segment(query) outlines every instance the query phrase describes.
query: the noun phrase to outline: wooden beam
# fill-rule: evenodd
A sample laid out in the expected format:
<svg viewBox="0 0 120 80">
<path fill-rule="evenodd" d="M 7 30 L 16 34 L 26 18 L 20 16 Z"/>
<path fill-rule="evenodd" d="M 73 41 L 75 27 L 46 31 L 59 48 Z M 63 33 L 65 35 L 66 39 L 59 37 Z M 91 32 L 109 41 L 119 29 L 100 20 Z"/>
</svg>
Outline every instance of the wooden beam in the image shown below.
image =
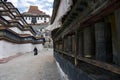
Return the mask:
<svg viewBox="0 0 120 80">
<path fill-rule="evenodd" d="M 95 60 L 82 57 L 77 57 L 77 59 L 82 61 L 93 65 L 98 67 L 112 72 L 118 74 L 120 74 L 120 67 L 116 66 L 117 65 L 113 65 L 103 62 L 97 61 Z"/>
<path fill-rule="evenodd" d="M 120 67 L 113 64 L 114 65 L 103 62 L 91 59 L 90 59 L 83 57 L 77 56 L 77 59 L 81 61 L 85 62 L 89 64 L 91 64 L 98 67 L 109 71 L 117 74 L 120 74 Z M 56 49 L 55 51 L 59 52 L 71 57 L 75 57 L 75 56 L 67 52 L 66 52 L 59 50 Z"/>
</svg>

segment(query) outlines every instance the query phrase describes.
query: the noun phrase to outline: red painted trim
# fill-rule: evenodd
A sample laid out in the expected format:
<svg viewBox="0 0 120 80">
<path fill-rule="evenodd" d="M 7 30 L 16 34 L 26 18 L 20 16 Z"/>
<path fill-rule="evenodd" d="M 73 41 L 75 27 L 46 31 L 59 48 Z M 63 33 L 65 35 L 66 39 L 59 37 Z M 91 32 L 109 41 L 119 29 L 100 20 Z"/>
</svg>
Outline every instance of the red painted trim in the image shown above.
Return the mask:
<svg viewBox="0 0 120 80">
<path fill-rule="evenodd" d="M 24 54 L 15 54 L 17 55 L 13 55 L 5 58 L 0 59 L 0 64 L 9 62 L 11 60 Z"/>
</svg>

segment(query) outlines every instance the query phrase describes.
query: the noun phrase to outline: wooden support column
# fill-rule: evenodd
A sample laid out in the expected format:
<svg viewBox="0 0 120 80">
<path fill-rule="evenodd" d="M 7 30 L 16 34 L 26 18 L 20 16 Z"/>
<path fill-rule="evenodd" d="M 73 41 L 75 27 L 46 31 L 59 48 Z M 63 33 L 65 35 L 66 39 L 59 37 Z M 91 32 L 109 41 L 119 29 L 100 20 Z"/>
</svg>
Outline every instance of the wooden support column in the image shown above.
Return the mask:
<svg viewBox="0 0 120 80">
<path fill-rule="evenodd" d="M 78 62 L 77 58 L 78 54 L 78 32 L 76 30 L 75 35 L 74 41 L 75 43 L 75 49 L 74 53 L 75 57 L 74 58 L 75 62 L 75 66 L 77 66 Z"/>
<path fill-rule="evenodd" d="M 83 57 L 84 51 L 84 44 L 83 35 L 83 31 L 79 31 L 78 36 L 78 55 Z"/>
<path fill-rule="evenodd" d="M 95 53 L 95 49 L 94 42 L 95 44 L 94 39 L 95 41 L 94 36 L 94 27 L 87 27 L 89 28 L 85 28 L 84 31 L 84 57 L 91 58 L 92 58 Z"/>
<path fill-rule="evenodd" d="M 75 35 L 76 34 L 72 35 L 72 52 L 74 55 L 75 52 L 75 48 L 76 44 L 75 41 L 76 43 L 75 39 Z"/>
<path fill-rule="evenodd" d="M 69 52 L 69 39 L 67 35 L 66 44 L 67 52 Z"/>
<path fill-rule="evenodd" d="M 113 54 L 114 56 L 114 60 L 116 64 L 120 65 L 120 7 L 119 9 L 115 11 L 115 23 L 114 27 L 115 29 L 113 30 L 115 30 L 114 34 L 116 31 L 116 35 L 112 36 L 114 37 L 113 41 L 114 39 L 114 48 L 113 46 L 114 50 L 114 54 Z M 115 27 L 115 26 L 116 26 L 117 27 Z"/>
<path fill-rule="evenodd" d="M 65 53 L 67 50 L 67 39 L 68 38 L 64 37 L 64 49 Z"/>
<path fill-rule="evenodd" d="M 70 36 L 68 36 L 68 42 L 67 40 L 68 43 L 69 53 L 72 53 L 72 37 Z"/>
<path fill-rule="evenodd" d="M 102 61 L 107 62 L 111 62 L 112 58 L 112 49 L 111 34 L 111 26 L 108 24 L 104 22 L 99 22 L 95 24 L 95 33 L 96 47 L 96 59 Z"/>
</svg>

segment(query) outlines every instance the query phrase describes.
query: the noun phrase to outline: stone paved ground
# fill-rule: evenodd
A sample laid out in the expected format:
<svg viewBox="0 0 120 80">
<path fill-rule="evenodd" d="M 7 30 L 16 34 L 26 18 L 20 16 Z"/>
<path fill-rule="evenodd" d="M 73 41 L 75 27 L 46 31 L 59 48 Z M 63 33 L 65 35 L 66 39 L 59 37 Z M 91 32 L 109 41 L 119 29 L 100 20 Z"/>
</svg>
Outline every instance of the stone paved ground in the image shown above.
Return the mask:
<svg viewBox="0 0 120 80">
<path fill-rule="evenodd" d="M 25 54 L 16 58 L 15 58 L 8 62 L 3 64 L 0 64 L 0 80 L 64 80 L 62 79 L 61 79 L 58 69 L 52 54 L 52 52 L 53 54 L 52 49 L 43 49 L 42 52 L 41 50 L 37 56 L 32 55 L 34 54 L 32 53 Z"/>
</svg>

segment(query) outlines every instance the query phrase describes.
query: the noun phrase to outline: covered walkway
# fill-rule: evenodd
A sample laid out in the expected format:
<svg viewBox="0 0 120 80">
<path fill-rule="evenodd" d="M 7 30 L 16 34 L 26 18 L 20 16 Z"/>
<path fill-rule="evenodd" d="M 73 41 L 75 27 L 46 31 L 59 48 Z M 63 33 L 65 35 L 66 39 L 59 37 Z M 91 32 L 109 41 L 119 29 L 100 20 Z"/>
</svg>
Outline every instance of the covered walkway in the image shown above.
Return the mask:
<svg viewBox="0 0 120 80">
<path fill-rule="evenodd" d="M 13 59 L 6 63 L 0 64 L 0 80 L 63 80 L 65 79 L 61 79 L 61 77 L 58 69 L 56 63 L 52 54 L 53 53 L 52 49 L 42 49 L 44 50 L 40 51 L 38 55 L 36 56 L 33 55 L 33 52 L 26 54 L 20 56 Z"/>
</svg>

